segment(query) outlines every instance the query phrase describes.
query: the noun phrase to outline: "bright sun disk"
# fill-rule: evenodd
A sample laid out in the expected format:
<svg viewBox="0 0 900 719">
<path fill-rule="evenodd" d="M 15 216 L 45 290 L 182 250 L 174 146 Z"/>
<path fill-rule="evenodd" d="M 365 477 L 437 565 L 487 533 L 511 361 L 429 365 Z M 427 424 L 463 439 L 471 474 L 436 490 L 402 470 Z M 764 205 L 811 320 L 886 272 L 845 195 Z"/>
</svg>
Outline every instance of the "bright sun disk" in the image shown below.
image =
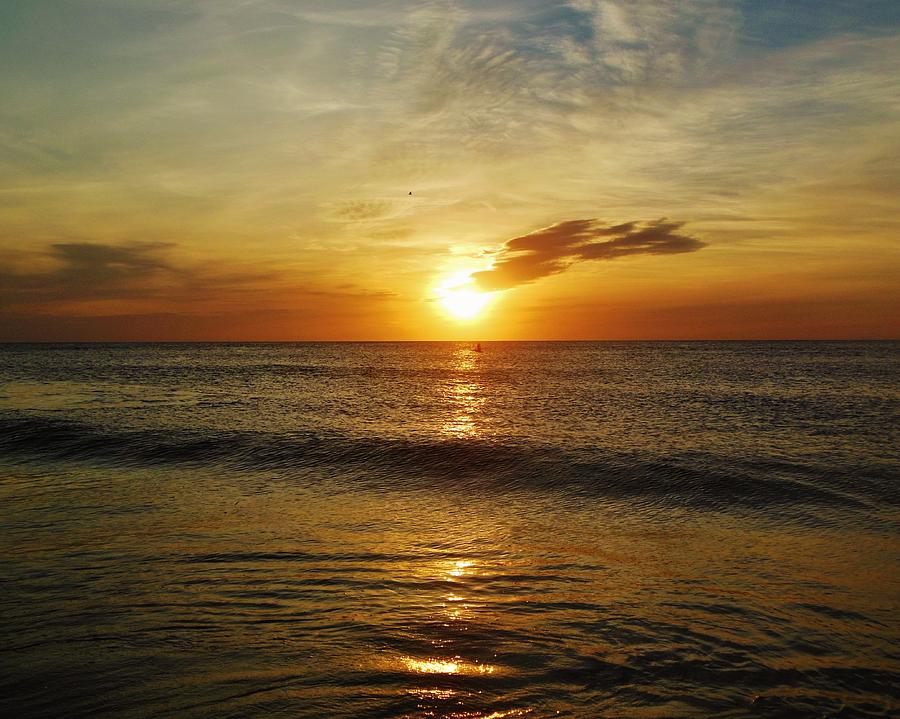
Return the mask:
<svg viewBox="0 0 900 719">
<path fill-rule="evenodd" d="M 437 293 L 444 308 L 449 314 L 458 319 L 471 319 L 475 317 L 485 308 L 491 297 L 490 293 L 483 293 L 473 289 L 464 283 L 446 284 L 438 288 Z"/>
</svg>

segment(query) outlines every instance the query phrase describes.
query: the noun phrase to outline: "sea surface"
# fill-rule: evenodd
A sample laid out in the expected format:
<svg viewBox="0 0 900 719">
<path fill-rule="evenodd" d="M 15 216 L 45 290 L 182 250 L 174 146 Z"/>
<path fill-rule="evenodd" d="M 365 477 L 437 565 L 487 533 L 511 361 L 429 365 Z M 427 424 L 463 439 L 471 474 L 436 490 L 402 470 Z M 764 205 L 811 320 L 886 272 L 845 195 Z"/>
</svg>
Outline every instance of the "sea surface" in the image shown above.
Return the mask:
<svg viewBox="0 0 900 719">
<path fill-rule="evenodd" d="M 452 717 L 458 719 L 586 717 L 898 717 L 900 708 L 900 343 L 481 343 L 401 343 L 0 345 L 0 714 L 6 717 Z"/>
</svg>

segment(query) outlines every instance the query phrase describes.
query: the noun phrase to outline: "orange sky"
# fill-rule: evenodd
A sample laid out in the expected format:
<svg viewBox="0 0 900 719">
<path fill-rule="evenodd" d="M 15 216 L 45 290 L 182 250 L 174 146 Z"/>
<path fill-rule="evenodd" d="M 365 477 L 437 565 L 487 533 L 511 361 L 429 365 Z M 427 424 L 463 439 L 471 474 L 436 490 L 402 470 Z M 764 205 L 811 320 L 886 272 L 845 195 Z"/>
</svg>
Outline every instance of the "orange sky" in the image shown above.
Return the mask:
<svg viewBox="0 0 900 719">
<path fill-rule="evenodd" d="M 276 0 L 112 4 L 95 0 L 19 4 L 0 12 L 0 340 L 259 340 L 900 338 L 900 262 L 897 199 L 900 194 L 900 32 L 894 3 L 796 2 L 787 14 L 782 3 L 594 1 L 308 3 Z M 452 315 L 453 295 L 490 291 L 480 314 L 464 320 Z"/>
</svg>

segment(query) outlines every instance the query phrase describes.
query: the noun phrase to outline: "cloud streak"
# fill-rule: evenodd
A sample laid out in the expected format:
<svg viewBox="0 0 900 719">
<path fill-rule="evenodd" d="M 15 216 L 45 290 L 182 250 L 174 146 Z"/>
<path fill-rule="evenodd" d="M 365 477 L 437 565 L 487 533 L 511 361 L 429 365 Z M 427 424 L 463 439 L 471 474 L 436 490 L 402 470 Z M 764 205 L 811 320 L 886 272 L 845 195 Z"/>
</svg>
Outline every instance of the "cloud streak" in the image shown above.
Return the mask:
<svg viewBox="0 0 900 719">
<path fill-rule="evenodd" d="M 198 312 L 251 302 L 250 310 L 260 306 L 284 305 L 296 307 L 299 301 L 313 297 L 327 297 L 330 301 L 367 302 L 393 298 L 395 293 L 370 290 L 346 283 L 336 288 L 311 286 L 308 282 L 301 284 L 282 273 L 262 266 L 229 265 L 221 262 L 186 263 L 175 258 L 179 245 L 167 242 L 128 242 L 122 243 L 63 242 L 51 244 L 42 252 L 6 256 L 11 269 L 0 269 L 0 313 L 25 310 L 51 313 L 84 314 L 84 307 L 93 310 L 101 303 L 112 314 L 122 314 L 136 305 L 156 311 L 161 306 L 185 312 Z"/>
<path fill-rule="evenodd" d="M 580 219 L 560 222 L 540 230 L 508 240 L 496 253 L 492 268 L 472 275 L 475 285 L 484 292 L 508 289 L 563 272 L 575 263 L 592 260 L 613 260 L 634 255 L 663 255 L 693 252 L 703 248 L 707 243 L 679 231 L 683 224 L 662 219 L 642 222 L 636 221 L 610 225 L 596 219 Z"/>
<path fill-rule="evenodd" d="M 164 256 L 171 245 L 167 243 L 129 243 L 116 245 L 84 242 L 52 243 L 45 252 L 36 253 L 29 258 L 33 266 L 28 271 L 0 270 L 0 307 L 12 305 L 58 301 L 132 297 L 137 293 L 146 293 L 160 276 L 172 273 L 174 269 Z"/>
<path fill-rule="evenodd" d="M 457 328 L 432 324 L 432 304 L 412 305 L 435 282 L 468 269 L 489 236 L 496 244 L 476 282 L 483 290 L 520 286 L 586 261 L 697 250 L 673 235 L 714 241 L 716 250 L 669 261 L 685 273 L 673 278 L 655 271 L 667 261 L 634 261 L 631 274 L 554 290 L 594 303 L 615 301 L 638 286 L 651 309 L 659 301 L 650 286 L 697 285 L 697 277 L 719 277 L 736 285 L 770 275 L 775 288 L 827 266 L 821 291 L 840 297 L 847 287 L 877 286 L 896 296 L 899 174 L 900 27 L 895 2 L 678 0 L 347 0 L 314 3 L 287 0 L 70 0 L 67 12 L 51 12 L 48 3 L 0 3 L 0 335 L 11 336 L 11 312 L 50 324 L 52 316 L 153 316 L 166 327 L 182 312 L 197 317 L 262 308 L 293 313 L 271 337 L 448 338 Z M 512 337 L 523 310 L 511 301 L 485 320 Z M 588 312 L 570 336 L 595 337 L 604 331 Z M 660 217 L 690 219 L 689 229 L 649 227 Z M 370 301 L 383 314 L 357 320 Z M 548 309 L 541 322 L 556 328 L 559 313 Z M 176 245 L 121 242 L 128 239 L 173 240 Z M 521 324 L 534 337 L 546 336 L 540 324 Z M 606 225 L 641 219 L 618 233 Z M 377 291 L 387 288 L 401 300 L 380 299 Z M 572 221 L 538 231 L 558 218 Z"/>
</svg>

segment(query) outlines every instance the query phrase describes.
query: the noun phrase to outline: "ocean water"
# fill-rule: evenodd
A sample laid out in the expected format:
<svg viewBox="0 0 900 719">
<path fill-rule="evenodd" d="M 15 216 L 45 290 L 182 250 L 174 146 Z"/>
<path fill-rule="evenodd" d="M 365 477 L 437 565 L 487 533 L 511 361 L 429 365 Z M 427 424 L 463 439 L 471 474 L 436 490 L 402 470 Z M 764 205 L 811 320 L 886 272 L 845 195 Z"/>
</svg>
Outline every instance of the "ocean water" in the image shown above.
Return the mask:
<svg viewBox="0 0 900 719">
<path fill-rule="evenodd" d="M 484 343 L 480 354 L 466 343 L 3 345 L 0 354 L 0 714 L 11 717 L 451 717 L 900 717 L 900 343 L 696 343 Z"/>
</svg>

